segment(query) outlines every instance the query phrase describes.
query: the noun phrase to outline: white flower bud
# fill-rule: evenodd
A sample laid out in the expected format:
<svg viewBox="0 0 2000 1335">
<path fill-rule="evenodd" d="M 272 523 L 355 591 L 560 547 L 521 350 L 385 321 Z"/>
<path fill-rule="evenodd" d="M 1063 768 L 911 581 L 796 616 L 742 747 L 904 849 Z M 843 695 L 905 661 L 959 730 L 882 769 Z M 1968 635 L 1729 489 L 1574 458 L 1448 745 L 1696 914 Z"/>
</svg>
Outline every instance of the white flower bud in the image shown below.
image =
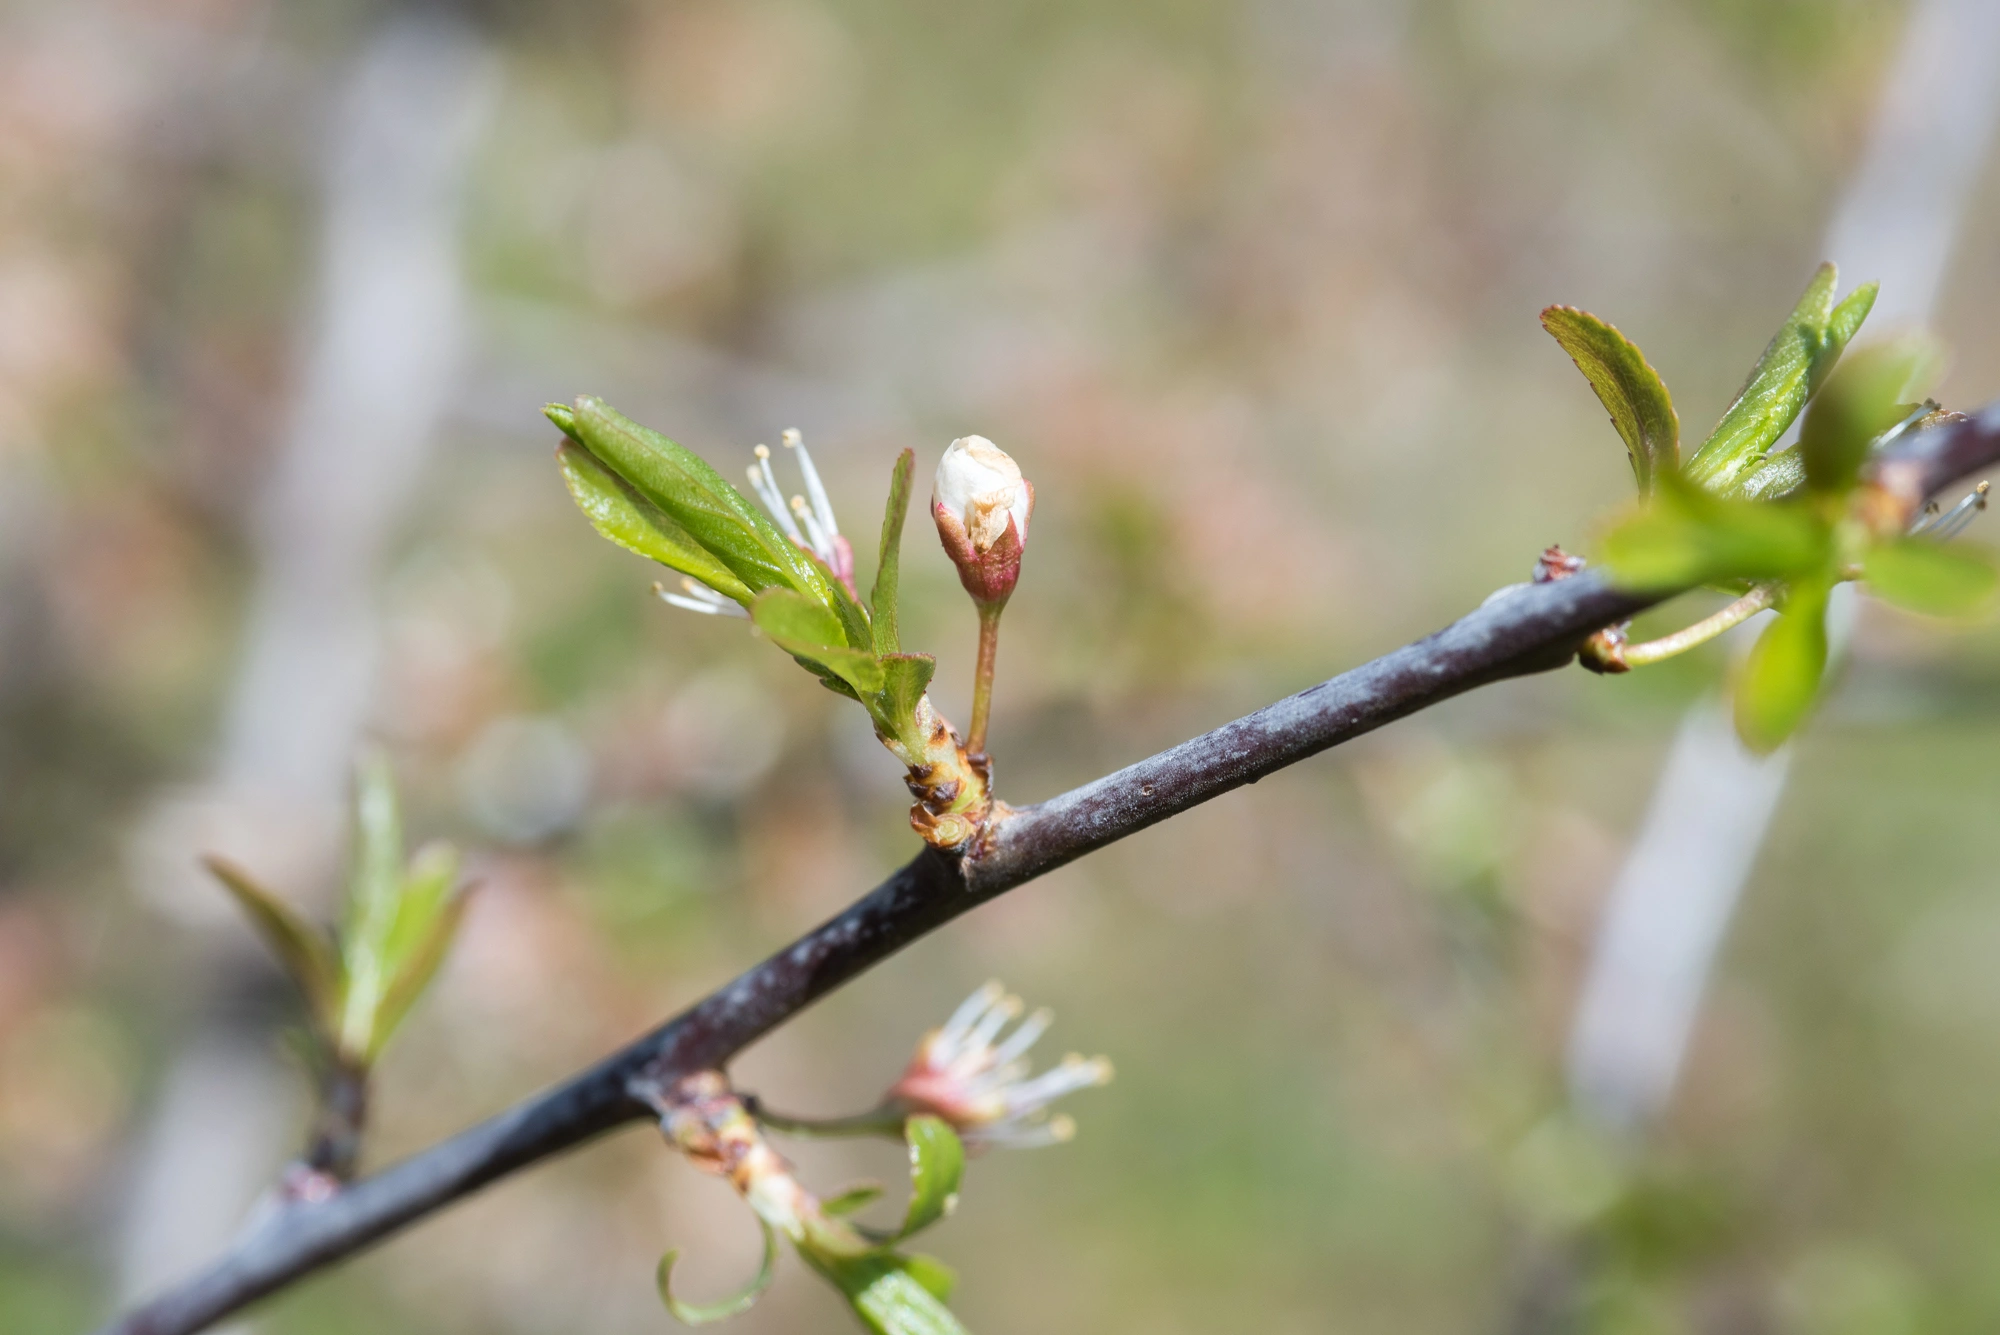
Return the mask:
<svg viewBox="0 0 2000 1335">
<path fill-rule="evenodd" d="M 985 437 L 975 435 L 954 440 L 941 458 L 934 481 L 934 504 L 963 526 L 974 550 L 982 554 L 990 550 L 1005 534 L 1011 517 L 1020 539 L 1024 541 L 1032 506 L 1032 493 L 1015 461 Z"/>
</svg>

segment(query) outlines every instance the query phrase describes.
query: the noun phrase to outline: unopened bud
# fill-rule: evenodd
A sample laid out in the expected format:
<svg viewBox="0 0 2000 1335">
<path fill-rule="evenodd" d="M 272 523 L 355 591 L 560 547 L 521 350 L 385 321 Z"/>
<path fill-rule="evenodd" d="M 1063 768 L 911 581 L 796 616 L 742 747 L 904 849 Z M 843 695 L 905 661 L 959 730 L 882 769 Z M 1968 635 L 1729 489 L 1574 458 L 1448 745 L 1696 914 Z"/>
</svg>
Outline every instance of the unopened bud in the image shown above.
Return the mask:
<svg viewBox="0 0 2000 1335">
<path fill-rule="evenodd" d="M 1012 458 L 984 437 L 970 436 L 953 441 L 941 460 L 935 477 L 932 510 L 943 546 L 957 568 L 964 588 L 978 603 L 992 605 L 1006 602 L 1016 583 L 1034 498 L 1033 485 L 1026 481 Z"/>
</svg>

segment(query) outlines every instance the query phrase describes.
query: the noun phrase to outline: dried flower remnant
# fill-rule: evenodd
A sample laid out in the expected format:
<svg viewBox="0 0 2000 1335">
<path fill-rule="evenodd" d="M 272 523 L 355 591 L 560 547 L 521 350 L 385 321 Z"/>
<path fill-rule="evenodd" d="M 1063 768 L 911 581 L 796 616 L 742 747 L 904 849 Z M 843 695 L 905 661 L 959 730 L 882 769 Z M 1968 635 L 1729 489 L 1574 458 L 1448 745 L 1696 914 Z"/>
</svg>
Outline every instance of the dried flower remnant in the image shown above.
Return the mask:
<svg viewBox="0 0 2000 1335">
<path fill-rule="evenodd" d="M 924 1035 L 908 1068 L 888 1092 L 884 1105 L 906 1114 L 935 1114 L 956 1129 L 971 1148 L 1029 1148 L 1064 1142 L 1075 1134 L 1074 1120 L 1065 1115 L 1049 1117 L 1050 1104 L 1072 1092 L 1110 1082 L 1114 1071 L 1108 1059 L 1070 1054 L 1054 1067 L 1034 1076 L 1025 1055 L 1053 1021 L 1050 1010 L 1037 1009 L 1002 1039 L 1002 1031 L 1022 1013 L 1022 1001 L 991 981 L 963 1002 L 945 1025 Z"/>
</svg>

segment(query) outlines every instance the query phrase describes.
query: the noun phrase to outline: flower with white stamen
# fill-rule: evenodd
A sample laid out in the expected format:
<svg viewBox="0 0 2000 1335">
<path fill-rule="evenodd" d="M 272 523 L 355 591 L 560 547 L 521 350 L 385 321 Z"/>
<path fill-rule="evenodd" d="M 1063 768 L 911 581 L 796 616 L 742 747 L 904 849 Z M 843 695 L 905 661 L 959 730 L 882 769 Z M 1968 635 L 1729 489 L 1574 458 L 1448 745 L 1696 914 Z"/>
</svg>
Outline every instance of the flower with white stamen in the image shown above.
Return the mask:
<svg viewBox="0 0 2000 1335">
<path fill-rule="evenodd" d="M 853 547 L 839 531 L 832 507 L 798 429 L 786 429 L 781 441 L 797 458 L 811 502 L 795 495 L 788 504 L 772 470 L 770 448 L 757 444 L 747 475 L 752 493 L 789 541 L 816 557 L 851 595 L 855 595 Z M 681 592 L 655 585 L 659 598 L 673 606 L 701 613 L 744 617 L 749 615 L 738 603 L 695 579 L 683 579 Z"/>
<path fill-rule="evenodd" d="M 1062 1142 L 1074 1136 L 1075 1124 L 1068 1116 L 1049 1117 L 1049 1104 L 1074 1091 L 1106 1083 L 1113 1077 L 1109 1060 L 1068 1055 L 1057 1066 L 1032 1077 L 1025 1054 L 1047 1029 L 1053 1017 L 1047 1009 L 1037 1010 L 1003 1039 L 1002 1031 L 1021 1014 L 1022 1002 L 996 982 L 986 984 L 961 1005 L 944 1026 L 924 1035 L 909 1066 L 884 1101 L 907 1114 L 931 1113 L 951 1124 L 971 1148 L 1000 1147 L 1026 1148 Z"/>
</svg>

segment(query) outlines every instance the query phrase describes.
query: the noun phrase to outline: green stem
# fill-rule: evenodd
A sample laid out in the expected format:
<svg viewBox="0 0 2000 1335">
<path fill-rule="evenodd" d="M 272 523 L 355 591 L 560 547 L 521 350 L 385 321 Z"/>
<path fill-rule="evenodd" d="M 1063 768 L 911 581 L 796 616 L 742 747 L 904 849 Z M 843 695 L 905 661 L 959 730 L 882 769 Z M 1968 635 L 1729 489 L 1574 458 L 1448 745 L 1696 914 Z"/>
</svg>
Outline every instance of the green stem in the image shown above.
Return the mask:
<svg viewBox="0 0 2000 1335">
<path fill-rule="evenodd" d="M 1630 667 L 1645 666 L 1685 652 L 1710 640 L 1754 615 L 1773 606 L 1778 596 L 1779 585 L 1764 583 L 1712 615 L 1673 634 L 1640 644 L 1625 646 L 1621 658 Z"/>
<path fill-rule="evenodd" d="M 969 728 L 965 745 L 968 752 L 976 756 L 984 753 L 991 702 L 999 623 L 1004 602 L 980 603 L 978 610 L 980 626 L 978 655 Z"/>
<path fill-rule="evenodd" d="M 839 1118 L 821 1119 L 794 1117 L 774 1112 L 755 1099 L 748 1099 L 752 1114 L 761 1125 L 782 1134 L 807 1138 L 840 1138 L 884 1135 L 894 1138 L 902 1137 L 907 1112 L 892 1104 L 886 1104 L 868 1112 Z"/>
</svg>

